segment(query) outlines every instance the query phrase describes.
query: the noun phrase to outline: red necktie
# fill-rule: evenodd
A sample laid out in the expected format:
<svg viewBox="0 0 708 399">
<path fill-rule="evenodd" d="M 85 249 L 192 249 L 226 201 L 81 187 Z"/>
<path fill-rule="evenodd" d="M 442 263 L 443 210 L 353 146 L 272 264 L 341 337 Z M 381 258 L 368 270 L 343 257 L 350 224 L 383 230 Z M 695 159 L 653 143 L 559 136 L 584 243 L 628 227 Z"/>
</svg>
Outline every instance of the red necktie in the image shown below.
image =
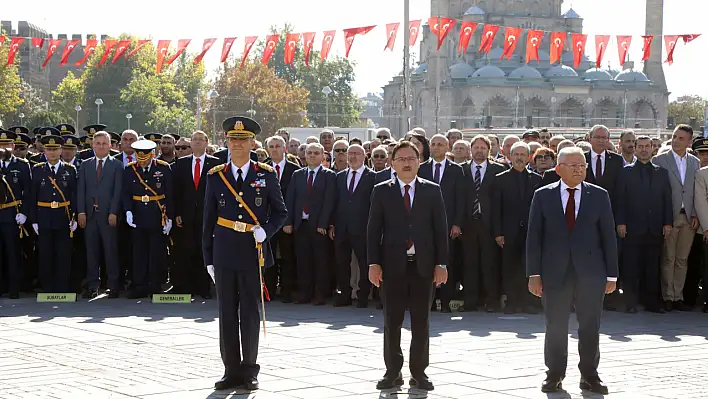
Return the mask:
<svg viewBox="0 0 708 399">
<path fill-rule="evenodd" d="M 352 171 L 351 178 L 349 186 L 349 192 L 350 196 L 353 195 L 353 194 L 355 187 L 356 171 Z"/>
<path fill-rule="evenodd" d="M 200 180 L 201 169 L 200 164 L 201 159 L 199 158 L 195 158 L 194 176 L 193 177 L 195 190 L 198 190 L 198 187 Z"/>
<path fill-rule="evenodd" d="M 128 162 L 131 163 L 133 162 L 132 156 L 129 155 L 128 158 Z"/>
<path fill-rule="evenodd" d="M 404 204 L 406 208 L 408 215 L 410 216 L 412 206 L 411 205 L 411 199 L 409 190 L 411 189 L 410 185 L 405 185 L 404 188 L 405 188 L 404 199 Z M 411 238 L 409 237 L 407 244 L 408 244 L 407 248 L 409 249 L 413 246 L 413 242 Z"/>
<path fill-rule="evenodd" d="M 566 221 L 568 226 L 569 230 L 573 230 L 576 221 L 575 210 L 575 203 L 574 192 L 578 189 L 572 188 L 567 188 L 568 194 L 569 192 L 569 197 L 566 205 L 565 214 Z"/>
<path fill-rule="evenodd" d="M 278 179 L 280 180 L 281 174 L 280 166 L 281 165 L 277 164 L 275 166 L 277 174 Z"/>
<path fill-rule="evenodd" d="M 309 199 L 310 195 L 312 191 L 314 175 L 314 171 L 310 170 L 312 171 L 309 171 L 309 176 L 307 182 L 307 200 L 305 204 L 303 209 L 304 213 L 309 215 L 309 205 L 308 207 Z"/>
</svg>

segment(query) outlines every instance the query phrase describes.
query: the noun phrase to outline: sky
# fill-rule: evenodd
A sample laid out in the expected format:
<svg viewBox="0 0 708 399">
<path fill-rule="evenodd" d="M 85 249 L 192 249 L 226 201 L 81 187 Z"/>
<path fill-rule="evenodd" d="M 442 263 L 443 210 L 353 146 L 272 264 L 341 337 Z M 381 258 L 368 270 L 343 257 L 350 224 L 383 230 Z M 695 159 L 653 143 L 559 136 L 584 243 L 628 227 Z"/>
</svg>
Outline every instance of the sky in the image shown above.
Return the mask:
<svg viewBox="0 0 708 399">
<path fill-rule="evenodd" d="M 31 8 L 22 2 L 3 2 L 2 19 L 14 22 L 26 20 L 45 29 L 52 34 L 85 34 L 89 33 L 115 35 L 125 32 L 152 39 L 172 39 L 174 47 L 178 39 L 192 38 L 188 51 L 199 52 L 204 38 L 238 37 L 230 53 L 239 57 L 243 49 L 245 36 L 258 36 L 263 39 L 271 26 L 293 25 L 295 32 L 317 31 L 315 48 L 319 50 L 323 30 L 338 30 L 331 54 L 344 55 L 344 43 L 342 29 L 373 25 L 378 26 L 366 35 L 356 37 L 349 58 L 356 63 L 354 91 L 362 95 L 371 92 L 383 92 L 382 87 L 402 69 L 403 28 L 399 32 L 394 51 L 383 51 L 386 42 L 385 25 L 392 22 L 403 22 L 403 0 L 278 0 L 246 1 L 202 0 L 198 2 L 153 0 L 124 0 L 112 3 L 101 3 L 94 0 L 74 0 L 60 5 L 54 0 L 34 0 Z M 688 45 L 679 44 L 675 52 L 673 65 L 663 64 L 672 100 L 678 96 L 692 94 L 708 97 L 708 33 L 705 28 L 705 16 L 708 6 L 706 0 L 666 0 L 664 14 L 664 34 L 705 34 Z M 634 35 L 630 56 L 641 69 L 642 42 L 640 36 L 644 34 L 645 14 L 645 0 L 564 0 L 563 11 L 571 7 L 584 19 L 584 34 Z M 426 20 L 430 15 L 430 0 L 410 0 L 410 18 Z M 218 66 L 222 41 L 218 40 L 205 59 L 208 69 L 215 70 Z M 616 43 L 613 38 L 603 64 L 611 63 L 615 68 L 619 67 Z M 586 52 L 590 58 L 594 58 L 594 41 L 589 38 Z M 411 52 L 418 53 L 419 49 L 417 43 Z M 113 4 L 99 8 L 96 4 Z"/>
</svg>

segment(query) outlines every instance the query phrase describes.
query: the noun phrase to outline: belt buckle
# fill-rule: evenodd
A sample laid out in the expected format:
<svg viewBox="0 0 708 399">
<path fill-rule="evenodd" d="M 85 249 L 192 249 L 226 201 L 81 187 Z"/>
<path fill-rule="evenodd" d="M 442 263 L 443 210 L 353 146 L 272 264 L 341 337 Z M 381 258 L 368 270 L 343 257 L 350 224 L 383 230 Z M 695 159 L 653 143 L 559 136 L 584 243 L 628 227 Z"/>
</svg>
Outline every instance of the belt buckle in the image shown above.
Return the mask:
<svg viewBox="0 0 708 399">
<path fill-rule="evenodd" d="M 50 203 L 50 207 L 53 209 L 55 209 L 59 208 L 59 203 L 57 201 L 53 201 Z"/>
<path fill-rule="evenodd" d="M 144 203 L 148 203 L 150 201 L 150 197 L 148 195 L 144 195 L 141 197 L 141 201 Z"/>
<path fill-rule="evenodd" d="M 246 223 L 238 221 L 237 221 L 235 222 L 234 223 L 234 230 L 238 232 L 246 232 Z"/>
</svg>

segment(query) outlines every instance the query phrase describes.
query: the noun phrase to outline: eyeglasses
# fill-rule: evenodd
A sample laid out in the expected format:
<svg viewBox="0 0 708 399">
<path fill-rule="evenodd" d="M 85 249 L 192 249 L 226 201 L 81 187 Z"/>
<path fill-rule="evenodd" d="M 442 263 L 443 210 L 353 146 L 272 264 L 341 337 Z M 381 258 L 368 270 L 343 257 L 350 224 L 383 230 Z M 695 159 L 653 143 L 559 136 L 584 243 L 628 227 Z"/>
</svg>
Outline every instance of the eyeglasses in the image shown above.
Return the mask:
<svg viewBox="0 0 708 399">
<path fill-rule="evenodd" d="M 347 149 L 334 149 L 333 152 L 336 153 L 346 153 L 347 151 Z"/>
<path fill-rule="evenodd" d="M 191 147 L 189 146 L 175 146 L 175 149 L 180 150 L 186 150 Z"/>
<path fill-rule="evenodd" d="M 395 159 L 394 160 L 394 161 L 408 163 L 417 161 L 419 159 L 416 157 L 400 157 Z"/>
<path fill-rule="evenodd" d="M 389 137 L 385 135 L 379 135 L 375 137 L 379 139 L 382 140 L 389 139 Z"/>
<path fill-rule="evenodd" d="M 543 155 L 539 155 L 534 158 L 537 160 L 541 159 L 544 160 L 549 160 L 553 159 L 553 156 L 549 154 L 545 154 Z"/>
<path fill-rule="evenodd" d="M 588 165 L 584 163 L 580 164 L 571 164 L 561 163 L 560 165 L 566 166 L 567 167 L 571 169 L 577 170 L 581 170 L 586 168 L 587 166 Z"/>
<path fill-rule="evenodd" d="M 388 157 L 385 155 L 373 155 L 372 158 L 375 159 L 385 159 Z"/>
</svg>

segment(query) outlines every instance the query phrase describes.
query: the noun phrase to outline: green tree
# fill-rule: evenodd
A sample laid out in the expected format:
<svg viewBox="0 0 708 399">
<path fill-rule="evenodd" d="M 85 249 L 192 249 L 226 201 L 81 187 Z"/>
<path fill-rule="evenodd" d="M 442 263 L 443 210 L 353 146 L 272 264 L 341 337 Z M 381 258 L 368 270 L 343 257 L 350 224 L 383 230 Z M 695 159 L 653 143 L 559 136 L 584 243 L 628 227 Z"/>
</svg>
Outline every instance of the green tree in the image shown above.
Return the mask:
<svg viewBox="0 0 708 399">
<path fill-rule="evenodd" d="M 699 96 L 693 95 L 695 96 L 686 96 L 682 97 L 677 100 L 670 103 L 668 109 L 668 116 L 674 118 L 674 124 L 689 124 L 692 118 L 696 118 L 696 126 L 703 126 L 706 106 L 706 100 Z"/>
<path fill-rule="evenodd" d="M 67 121 L 65 117 L 57 111 L 49 110 L 44 109 L 33 112 L 30 116 L 26 118 L 24 122 L 25 126 L 32 128 L 37 127 L 42 127 L 55 126 L 61 123 L 65 123 Z"/>
<path fill-rule="evenodd" d="M 20 87 L 20 98 L 22 102 L 15 110 L 4 115 L 3 120 L 6 127 L 22 124 L 32 127 L 39 125 L 28 124 L 35 114 L 38 113 L 47 111 L 47 102 L 40 91 L 34 88 L 23 80 L 21 80 Z M 24 114 L 24 118 L 20 118 L 20 114 Z"/>
<path fill-rule="evenodd" d="M 62 80 L 54 91 L 52 98 L 51 109 L 61 115 L 67 120 L 73 120 L 75 125 L 79 125 L 81 123 L 75 120 L 76 116 L 75 107 L 84 103 L 84 85 L 82 79 L 76 76 L 70 71 L 68 71 L 66 77 Z M 80 130 L 80 126 L 75 126 Z"/>
<path fill-rule="evenodd" d="M 148 127 L 154 131 L 168 133 L 175 132 L 183 136 L 196 130 L 196 119 L 195 115 L 191 110 L 184 107 L 174 106 L 169 106 L 160 105 L 150 114 L 150 118 L 147 123 Z"/>
<path fill-rule="evenodd" d="M 16 113 L 23 102 L 20 93 L 22 88 L 17 65 L 19 61 L 19 56 L 13 64 L 6 67 L 0 68 L 0 115 L 2 115 L 2 122 L 9 126 L 10 121 L 5 121 L 9 119 Z M 7 60 L 9 48 L 8 44 L 0 47 L 0 60 Z M 6 33 L 3 30 L 0 34 L 4 35 Z"/>
</svg>

